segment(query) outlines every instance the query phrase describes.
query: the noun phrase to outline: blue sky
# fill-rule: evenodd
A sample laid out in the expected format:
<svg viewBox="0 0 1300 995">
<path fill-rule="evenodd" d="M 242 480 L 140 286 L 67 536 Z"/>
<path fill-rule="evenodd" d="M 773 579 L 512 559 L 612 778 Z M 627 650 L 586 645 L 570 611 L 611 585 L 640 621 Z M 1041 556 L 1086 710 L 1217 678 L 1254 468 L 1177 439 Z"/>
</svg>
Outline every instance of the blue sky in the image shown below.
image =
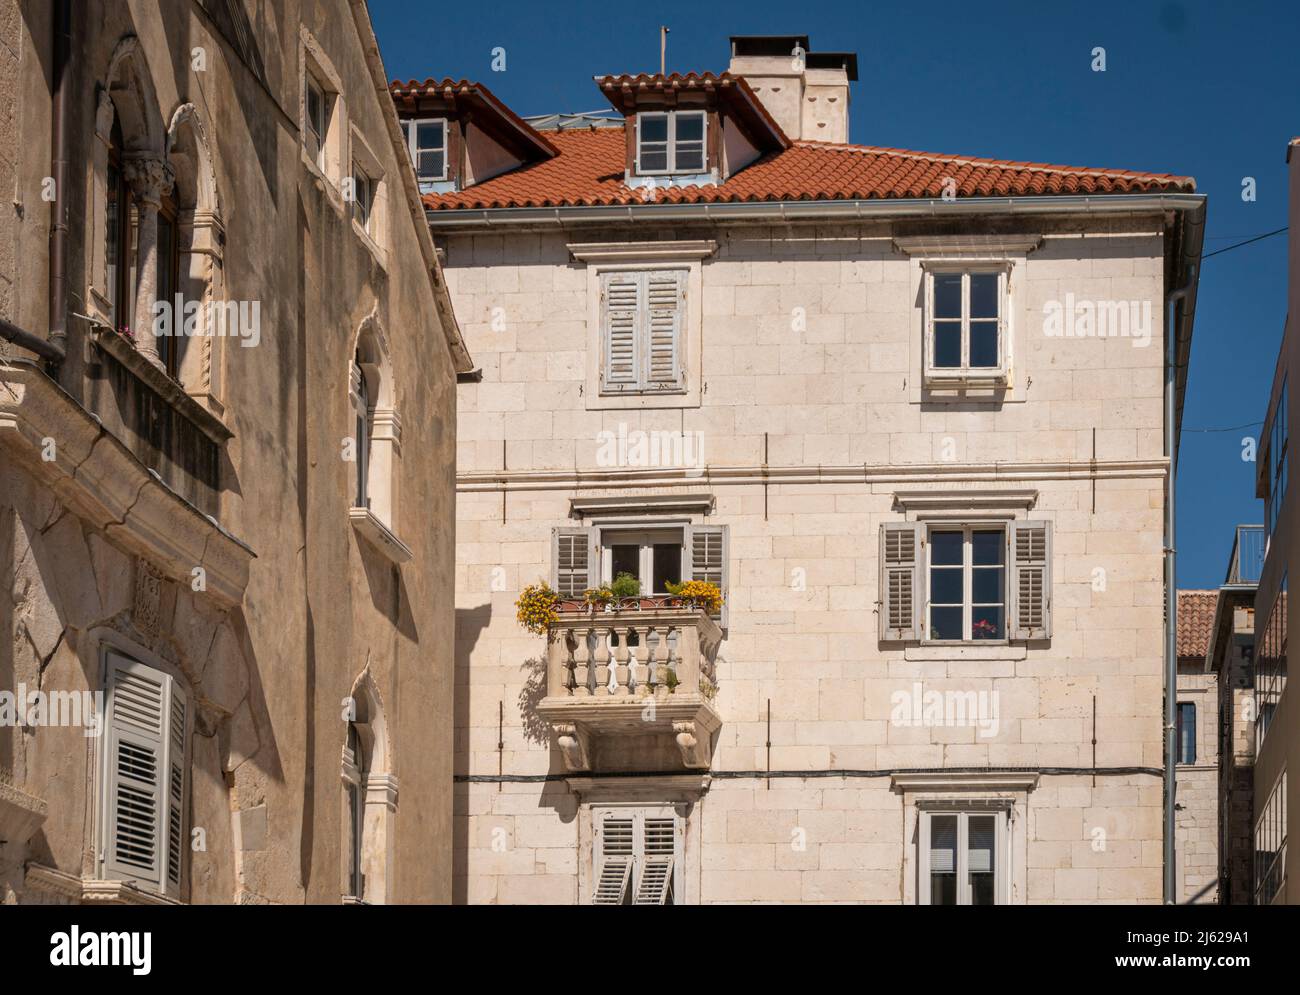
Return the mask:
<svg viewBox="0 0 1300 995">
<path fill-rule="evenodd" d="M 508 0 L 459 6 L 371 0 L 372 15 L 389 77 L 453 76 L 481 80 L 520 115 L 607 109 L 591 78 L 599 73 L 658 70 L 658 26 L 669 25 L 668 70 L 724 70 L 732 34 L 808 34 L 812 50 L 857 51 L 860 77 L 852 92 L 851 141 L 929 151 L 1090 166 L 1120 167 L 1192 175 L 1208 198 L 1207 253 L 1287 225 L 1285 146 L 1300 129 L 1294 59 L 1300 32 L 1300 4 L 1129 2 L 987 4 L 875 2 L 779 4 L 765 0 L 735 3 L 545 3 Z M 1262 503 L 1254 498 L 1254 464 L 1242 462 L 1242 438 L 1259 432 L 1286 313 L 1286 235 L 1281 235 L 1206 260 L 1202 274 L 1178 479 L 1179 585 L 1208 588 L 1222 583 L 1235 522 L 1262 522 Z M 1106 72 L 1092 72 L 1092 49 L 1106 48 Z M 506 71 L 492 72 L 492 49 L 505 48 Z M 1256 180 L 1257 200 L 1242 201 L 1243 177 Z M 1236 431 L 1191 431 L 1245 426 Z"/>
</svg>

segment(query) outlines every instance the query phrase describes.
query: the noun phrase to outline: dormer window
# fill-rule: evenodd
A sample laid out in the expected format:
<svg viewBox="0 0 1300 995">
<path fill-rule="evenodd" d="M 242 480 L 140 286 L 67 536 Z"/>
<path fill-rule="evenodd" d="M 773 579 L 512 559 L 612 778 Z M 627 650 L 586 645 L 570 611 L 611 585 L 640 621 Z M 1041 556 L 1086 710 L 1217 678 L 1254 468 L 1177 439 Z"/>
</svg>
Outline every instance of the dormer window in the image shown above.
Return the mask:
<svg viewBox="0 0 1300 995">
<path fill-rule="evenodd" d="M 402 130 L 407 139 L 408 151 L 418 179 L 421 184 L 447 180 L 447 120 L 442 118 L 407 119 L 401 122 Z"/>
<path fill-rule="evenodd" d="M 648 112 L 644 111 L 637 114 L 638 143 L 637 150 L 637 174 L 644 175 L 696 174 L 706 172 L 706 111 L 682 111 Z"/>
</svg>

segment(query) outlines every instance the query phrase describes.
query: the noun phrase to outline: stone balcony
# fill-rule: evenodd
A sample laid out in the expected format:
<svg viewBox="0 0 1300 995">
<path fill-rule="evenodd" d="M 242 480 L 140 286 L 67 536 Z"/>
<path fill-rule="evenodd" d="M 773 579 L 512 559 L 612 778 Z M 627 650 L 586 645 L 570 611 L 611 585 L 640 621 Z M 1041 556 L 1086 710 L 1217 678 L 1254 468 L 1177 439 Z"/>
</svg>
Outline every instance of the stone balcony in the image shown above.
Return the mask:
<svg viewBox="0 0 1300 995">
<path fill-rule="evenodd" d="M 673 747 L 679 752 L 682 767 L 708 770 L 720 717 L 712 702 L 717 688 L 715 662 L 723 634 L 716 622 L 700 609 L 678 606 L 665 599 L 640 598 L 627 600 L 611 610 L 594 612 L 577 602 L 563 602 L 548 635 L 546 695 L 538 705 L 538 714 L 553 726 L 567 768 L 572 771 L 659 769 L 675 759 Z"/>
</svg>

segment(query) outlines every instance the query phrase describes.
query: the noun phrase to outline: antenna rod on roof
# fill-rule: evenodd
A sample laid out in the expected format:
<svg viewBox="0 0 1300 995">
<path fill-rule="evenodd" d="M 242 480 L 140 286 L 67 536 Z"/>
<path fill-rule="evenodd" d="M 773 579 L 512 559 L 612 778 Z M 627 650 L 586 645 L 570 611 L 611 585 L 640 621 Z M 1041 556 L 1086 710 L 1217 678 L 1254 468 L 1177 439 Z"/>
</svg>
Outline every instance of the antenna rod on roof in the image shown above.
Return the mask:
<svg viewBox="0 0 1300 995">
<path fill-rule="evenodd" d="M 666 26 L 661 26 L 660 29 L 660 75 L 666 75 L 666 39 L 670 29 Z"/>
</svg>

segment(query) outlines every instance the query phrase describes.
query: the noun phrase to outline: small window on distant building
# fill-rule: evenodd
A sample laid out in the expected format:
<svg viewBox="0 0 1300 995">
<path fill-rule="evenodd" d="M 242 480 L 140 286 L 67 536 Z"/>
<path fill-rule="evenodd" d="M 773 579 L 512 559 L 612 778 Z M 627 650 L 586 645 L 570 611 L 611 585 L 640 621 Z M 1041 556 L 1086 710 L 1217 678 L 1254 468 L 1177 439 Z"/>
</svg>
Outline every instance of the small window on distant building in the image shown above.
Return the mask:
<svg viewBox="0 0 1300 995">
<path fill-rule="evenodd" d="M 325 170 L 325 140 L 328 116 L 328 98 L 326 92 L 319 82 L 309 73 L 306 80 L 306 130 L 305 141 L 308 154 L 318 167 Z"/>
<path fill-rule="evenodd" d="M 1182 702 L 1177 705 L 1177 727 L 1178 763 L 1185 764 L 1194 764 L 1196 760 L 1196 707 L 1194 703 Z"/>
<path fill-rule="evenodd" d="M 413 119 L 400 122 L 407 141 L 409 154 L 420 184 L 431 183 L 447 179 L 447 123 L 445 119 Z"/>
<path fill-rule="evenodd" d="M 637 115 L 638 138 L 637 157 L 637 173 L 641 175 L 702 173 L 706 171 L 706 113 L 702 111 L 668 111 L 664 112 L 642 112 Z"/>
<path fill-rule="evenodd" d="M 358 225 L 369 234 L 373 235 L 371 223 L 373 214 L 374 200 L 376 181 L 368 175 L 358 164 L 354 163 L 353 170 L 353 216 Z"/>
</svg>

